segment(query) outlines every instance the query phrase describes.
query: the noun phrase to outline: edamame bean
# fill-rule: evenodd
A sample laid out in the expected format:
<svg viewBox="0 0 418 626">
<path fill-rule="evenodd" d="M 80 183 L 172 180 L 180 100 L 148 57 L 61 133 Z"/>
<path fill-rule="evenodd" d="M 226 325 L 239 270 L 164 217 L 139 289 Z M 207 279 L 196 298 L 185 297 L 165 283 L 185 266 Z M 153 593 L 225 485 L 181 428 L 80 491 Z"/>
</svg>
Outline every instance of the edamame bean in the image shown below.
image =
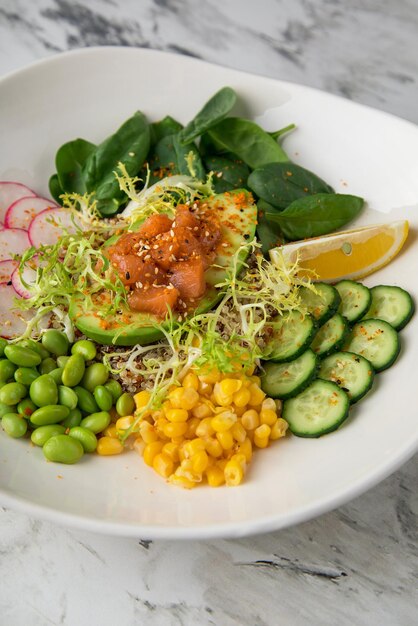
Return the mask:
<svg viewBox="0 0 418 626">
<path fill-rule="evenodd" d="M 72 345 L 71 352 L 73 355 L 78 354 L 82 356 L 85 361 L 90 361 L 94 359 L 97 355 L 97 351 L 95 345 L 92 341 L 88 340 L 79 340 Z"/>
<path fill-rule="evenodd" d="M 59 356 L 66 355 L 68 351 L 69 347 L 69 342 L 67 336 L 62 332 L 55 329 L 48 329 L 42 336 L 42 345 L 52 354 Z"/>
<path fill-rule="evenodd" d="M 122 395 L 123 391 L 122 387 L 118 381 L 114 379 L 110 379 L 109 381 L 105 383 L 104 387 L 109 390 L 112 395 L 113 399 L 115 403 L 121 395 Z"/>
<path fill-rule="evenodd" d="M 14 406 L 10 406 L 2 402 L 0 402 L 0 418 L 4 416 L 5 414 L 10 413 L 15 413 L 16 411 L 16 407 Z"/>
<path fill-rule="evenodd" d="M 26 433 L 27 429 L 27 422 L 22 416 L 15 413 L 8 413 L 3 416 L 1 420 L 1 425 L 4 430 L 10 437 L 17 438 L 23 437 Z"/>
<path fill-rule="evenodd" d="M 49 438 L 43 447 L 43 453 L 47 460 L 67 464 L 73 464 L 80 460 L 84 453 L 83 446 L 77 439 L 64 434 L 60 434 Z"/>
<path fill-rule="evenodd" d="M 68 416 L 68 417 L 64 419 L 61 423 L 65 428 L 72 428 L 80 425 L 82 418 L 82 414 L 80 410 L 81 409 L 76 408 L 71 410 Z"/>
<path fill-rule="evenodd" d="M 4 350 L 7 345 L 8 345 L 8 341 L 6 339 L 2 338 L 0 338 L 0 357 L 3 357 L 4 355 Z"/>
<path fill-rule="evenodd" d="M 70 358 L 70 356 L 65 355 L 63 356 L 59 356 L 57 359 L 57 363 L 58 367 L 62 367 L 63 368 Z"/>
<path fill-rule="evenodd" d="M 8 359 L 1 359 L 0 362 L 0 381 L 2 382 L 6 382 L 10 380 L 13 376 L 17 368 L 17 366 L 9 361 Z"/>
<path fill-rule="evenodd" d="M 108 411 L 112 408 L 113 402 L 113 398 L 111 393 L 104 385 L 98 385 L 94 390 L 93 394 L 97 404 L 100 409 L 104 411 Z"/>
<path fill-rule="evenodd" d="M 36 445 L 41 447 L 52 437 L 61 434 L 65 434 L 65 427 L 59 424 L 54 424 L 50 425 L 41 426 L 32 431 L 31 438 L 32 443 Z"/>
<path fill-rule="evenodd" d="M 30 384 L 29 394 L 32 401 L 39 407 L 58 404 L 58 390 L 57 385 L 50 373 L 39 377 Z"/>
<path fill-rule="evenodd" d="M 36 352 L 30 348 L 16 345 L 10 345 L 6 346 L 4 352 L 6 357 L 13 363 L 18 366 L 23 367 L 35 367 L 40 364 L 42 360 L 40 355 Z"/>
<path fill-rule="evenodd" d="M 25 385 L 30 385 L 33 381 L 39 377 L 39 372 L 34 368 L 23 367 L 19 367 L 14 374 L 15 381 L 21 383 Z"/>
<path fill-rule="evenodd" d="M 70 387 L 74 387 L 79 384 L 83 377 L 85 370 L 85 362 L 82 356 L 78 354 L 75 354 L 70 357 L 66 363 L 63 370 L 62 377 L 62 381 L 64 385 Z"/>
<path fill-rule="evenodd" d="M 34 411 L 38 408 L 33 402 L 30 398 L 26 398 L 17 404 L 17 412 L 21 415 L 26 418 L 29 418 Z"/>
<path fill-rule="evenodd" d="M 97 434 L 101 432 L 107 428 L 110 423 L 111 418 L 109 413 L 105 411 L 93 413 L 86 417 L 81 421 L 80 426 L 88 429 Z"/>
<path fill-rule="evenodd" d="M 16 382 L 12 382 L 7 384 L 0 389 L 0 402 L 10 406 L 15 405 L 27 396 L 27 388 L 23 384 Z"/>
<path fill-rule="evenodd" d="M 72 388 L 61 385 L 58 388 L 58 392 L 59 404 L 63 405 L 67 407 L 71 410 L 76 408 L 78 401 L 78 397 L 76 393 Z"/>
<path fill-rule="evenodd" d="M 58 385 L 62 384 L 62 380 L 63 368 L 59 367 L 49 372 L 49 374 L 56 384 L 57 385 Z"/>
<path fill-rule="evenodd" d="M 90 453 L 94 452 L 97 446 L 97 439 L 94 433 L 90 430 L 84 427 L 79 426 L 70 429 L 69 433 L 68 433 L 70 437 L 73 437 L 79 441 L 83 447 L 85 453 Z"/>
<path fill-rule="evenodd" d="M 98 412 L 99 408 L 94 398 L 93 394 L 92 394 L 81 386 L 76 386 L 74 389 L 78 397 L 78 407 L 84 412 L 88 414 Z"/>
<path fill-rule="evenodd" d="M 92 393 L 97 386 L 102 385 L 108 380 L 109 374 L 108 370 L 103 363 L 94 363 L 88 367 L 85 371 L 81 384 L 85 388 Z"/>
<path fill-rule="evenodd" d="M 42 360 L 46 359 L 50 356 L 49 352 L 45 349 L 39 341 L 38 342 L 33 340 L 34 339 L 24 339 L 26 340 L 19 341 L 16 345 L 24 347 L 29 347 L 40 355 Z"/>
<path fill-rule="evenodd" d="M 49 405 L 43 406 L 32 413 L 30 417 L 30 422 L 35 426 L 41 426 L 45 425 L 54 424 L 60 422 L 68 417 L 70 411 L 67 407 L 60 405 L 55 404 L 53 405 Z"/>
<path fill-rule="evenodd" d="M 118 399 L 116 403 L 116 412 L 122 417 L 130 415 L 134 412 L 135 408 L 135 403 L 133 397 L 130 393 L 124 392 Z"/>
<path fill-rule="evenodd" d="M 48 357 L 48 358 L 43 359 L 39 367 L 40 372 L 43 376 L 43 374 L 48 374 L 52 371 L 57 368 L 57 363 L 52 357 Z"/>
</svg>

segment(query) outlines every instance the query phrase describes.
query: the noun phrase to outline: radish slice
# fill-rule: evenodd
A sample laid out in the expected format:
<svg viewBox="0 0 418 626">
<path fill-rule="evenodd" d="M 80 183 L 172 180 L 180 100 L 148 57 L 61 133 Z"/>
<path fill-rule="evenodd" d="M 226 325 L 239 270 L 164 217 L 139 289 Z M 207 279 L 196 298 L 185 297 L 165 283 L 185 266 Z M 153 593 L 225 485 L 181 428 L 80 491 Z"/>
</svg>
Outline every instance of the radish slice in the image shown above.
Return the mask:
<svg viewBox="0 0 418 626">
<path fill-rule="evenodd" d="M 19 228 L 28 230 L 31 222 L 39 213 L 47 209 L 54 208 L 58 208 L 58 205 L 54 202 L 45 198 L 39 197 L 24 197 L 11 204 L 6 213 L 4 225 L 8 228 Z"/>
<path fill-rule="evenodd" d="M 22 281 L 22 277 L 26 284 L 31 285 L 35 283 L 36 278 L 37 274 L 36 269 L 31 267 L 26 264 L 21 274 L 18 268 L 16 268 L 11 277 L 11 281 L 14 288 L 18 295 L 25 299 L 30 298 L 33 294 L 28 289 Z M 35 258 L 35 257 L 31 260 L 31 264 Z M 34 264 L 36 264 L 36 260 Z"/>
<path fill-rule="evenodd" d="M 65 234 L 74 234 L 78 231 L 73 221 L 74 217 L 73 212 L 67 209 L 61 208 L 55 209 L 48 209 L 41 212 L 34 218 L 29 227 L 29 237 L 32 244 L 37 248 L 43 245 L 54 245 Z M 77 224 L 81 229 L 81 222 Z"/>
<path fill-rule="evenodd" d="M 17 309 L 15 303 L 15 298 L 19 297 L 13 287 L 5 283 L 0 283 L 0 332 L 1 336 L 7 339 L 23 334 L 27 326 L 26 321 L 29 321 L 33 314 L 33 312 Z"/>
<path fill-rule="evenodd" d="M 13 273 L 18 266 L 18 262 L 10 259 L 11 260 L 5 260 L 0 262 L 0 283 L 8 282 L 11 281 L 11 277 Z"/>
<path fill-rule="evenodd" d="M 0 261 L 9 260 L 15 255 L 21 255 L 31 245 L 28 234 L 25 230 L 19 229 L 0 229 Z"/>
<path fill-rule="evenodd" d="M 30 196 L 35 198 L 36 194 L 26 186 L 20 183 L 5 181 L 0 181 L 0 221 L 4 224 L 6 212 L 10 206 L 12 204 L 21 198 Z"/>
</svg>

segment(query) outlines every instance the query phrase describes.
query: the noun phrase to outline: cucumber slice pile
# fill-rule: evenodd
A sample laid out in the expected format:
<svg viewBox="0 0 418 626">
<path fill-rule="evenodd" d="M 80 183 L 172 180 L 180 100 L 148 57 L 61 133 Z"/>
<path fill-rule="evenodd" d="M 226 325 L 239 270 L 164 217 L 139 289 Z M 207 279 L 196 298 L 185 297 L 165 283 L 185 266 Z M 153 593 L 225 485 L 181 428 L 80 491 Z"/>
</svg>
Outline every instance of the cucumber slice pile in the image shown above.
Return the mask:
<svg viewBox="0 0 418 626">
<path fill-rule="evenodd" d="M 297 436 L 308 437 L 318 437 L 337 429 L 347 419 L 349 406 L 364 397 L 372 387 L 375 374 L 389 368 L 399 355 L 401 345 L 398 333 L 412 317 L 415 307 L 410 294 L 399 287 L 380 285 L 369 289 L 365 286 L 350 280 L 342 280 L 334 287 L 325 283 L 315 283 L 315 292 L 305 287 L 300 288 L 301 302 L 309 314 L 304 316 L 294 311 L 270 325 L 266 343 L 261 384 L 266 395 L 284 400 L 283 417 L 288 421 L 290 430 Z"/>
</svg>

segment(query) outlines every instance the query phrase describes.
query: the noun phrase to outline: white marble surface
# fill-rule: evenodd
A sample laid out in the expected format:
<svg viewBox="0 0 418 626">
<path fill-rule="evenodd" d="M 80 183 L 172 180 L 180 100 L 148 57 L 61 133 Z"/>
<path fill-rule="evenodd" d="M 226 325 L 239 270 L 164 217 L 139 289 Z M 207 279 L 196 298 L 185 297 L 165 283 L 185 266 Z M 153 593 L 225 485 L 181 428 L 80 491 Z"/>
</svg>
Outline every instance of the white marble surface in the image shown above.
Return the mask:
<svg viewBox="0 0 418 626">
<path fill-rule="evenodd" d="M 418 460 L 417 456 L 394 475 L 357 500 L 333 512 L 292 529 L 244 540 L 191 543 L 147 542 L 114 538 L 65 529 L 0 508 L 0 626 L 95 625 L 196 626 L 213 624 L 217 626 L 302 626 L 306 625 L 405 626 L 418 624 Z M 0 0 L 0 74 L 12 71 L 28 63 L 66 49 L 101 44 L 143 46 L 193 55 L 216 63 L 315 86 L 418 122 L 418 0 L 258 0 L 207 0 L 203 2 L 187 0 Z"/>
</svg>

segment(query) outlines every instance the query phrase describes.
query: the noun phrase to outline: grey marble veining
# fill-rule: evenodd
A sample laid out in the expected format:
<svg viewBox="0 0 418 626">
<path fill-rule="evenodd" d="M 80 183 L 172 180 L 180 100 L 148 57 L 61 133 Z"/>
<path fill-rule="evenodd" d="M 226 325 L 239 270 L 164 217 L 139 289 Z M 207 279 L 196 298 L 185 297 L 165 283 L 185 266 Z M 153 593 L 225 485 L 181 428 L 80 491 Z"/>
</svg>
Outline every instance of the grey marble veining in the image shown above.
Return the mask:
<svg viewBox="0 0 418 626">
<path fill-rule="evenodd" d="M 418 457 L 414 458 L 392 477 L 348 505 L 298 527 L 271 534 L 234 541 L 198 542 L 149 542 L 103 536 L 65 529 L 0 507 L 0 626 L 95 625 L 196 626 L 303 626 L 307 624 L 322 626 L 412 626 L 418 623 Z M 318 87 L 418 122 L 418 0 L 259 0 L 207 0 L 203 2 L 187 0 L 0 0 L 0 75 L 33 61 L 72 48 L 97 45 L 141 46 L 187 54 L 216 63 Z"/>
</svg>

